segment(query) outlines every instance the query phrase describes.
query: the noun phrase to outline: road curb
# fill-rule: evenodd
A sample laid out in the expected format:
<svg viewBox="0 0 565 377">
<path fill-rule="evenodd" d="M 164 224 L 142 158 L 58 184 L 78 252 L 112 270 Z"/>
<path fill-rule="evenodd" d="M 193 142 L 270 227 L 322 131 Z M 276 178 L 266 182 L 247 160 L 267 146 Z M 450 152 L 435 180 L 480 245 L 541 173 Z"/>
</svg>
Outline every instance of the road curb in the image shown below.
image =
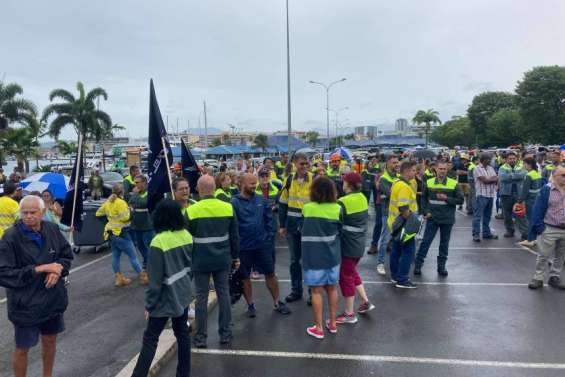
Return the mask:
<svg viewBox="0 0 565 377">
<path fill-rule="evenodd" d="M 148 376 L 154 377 L 165 364 L 175 355 L 177 348 L 176 338 L 175 337 L 172 329 L 166 328 L 162 333 L 159 339 L 158 347 L 154 358 L 150 368 Z M 115 377 L 131 377 L 139 356 L 139 353 L 133 358 L 128 363 Z M 209 295 L 208 304 L 208 313 L 217 305 L 217 297 L 215 291 L 211 291 Z M 191 328 L 194 328 L 194 320 L 190 320 Z"/>
</svg>

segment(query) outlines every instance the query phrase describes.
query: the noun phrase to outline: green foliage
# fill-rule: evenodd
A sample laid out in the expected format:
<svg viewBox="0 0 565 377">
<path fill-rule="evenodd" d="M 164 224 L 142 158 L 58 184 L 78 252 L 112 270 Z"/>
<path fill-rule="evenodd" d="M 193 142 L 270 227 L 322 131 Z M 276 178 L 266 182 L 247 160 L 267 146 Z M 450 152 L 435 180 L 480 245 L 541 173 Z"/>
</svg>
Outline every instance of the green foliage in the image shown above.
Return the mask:
<svg viewBox="0 0 565 377">
<path fill-rule="evenodd" d="M 486 146 L 491 145 L 487 129 L 489 118 L 491 117 L 497 112 L 501 110 L 509 110 L 516 109 L 516 98 L 513 94 L 505 92 L 484 92 L 474 97 L 472 102 L 467 111 L 467 116 L 470 120 L 470 124 L 476 135 L 479 146 Z"/>
<path fill-rule="evenodd" d="M 441 145 L 451 148 L 458 146 L 465 146 L 469 147 L 473 145 L 475 140 L 474 133 L 470 125 L 470 120 L 466 117 L 455 117 L 439 126 L 435 127 L 430 136 L 431 140 Z"/>
<path fill-rule="evenodd" d="M 547 144 L 553 144 L 565 141 L 565 67 L 561 66 L 547 66 L 543 67 L 537 67 L 525 73 L 524 77 L 518 84 L 516 89 L 518 106 L 524 123 L 524 133 L 530 137 L 532 141 Z"/>
<path fill-rule="evenodd" d="M 39 166 L 33 169 L 33 171 L 39 173 L 39 172 L 46 173 L 51 172 L 52 170 L 52 165 L 42 165 L 44 166 Z"/>
<path fill-rule="evenodd" d="M 25 125 L 25 122 L 31 118 L 35 118 L 37 114 L 37 107 L 30 101 L 21 97 L 23 90 L 21 86 L 15 83 L 11 83 L 7 84 L 0 81 L 0 116 L 4 117 L 10 123 L 19 123 Z"/>
<path fill-rule="evenodd" d="M 432 109 L 425 111 L 420 109 L 415 115 L 412 120 L 415 124 L 419 126 L 417 130 L 421 133 L 425 135 L 426 143 L 427 148 L 429 136 L 431 132 L 431 129 L 434 124 L 440 124 L 442 123 L 439 117 L 439 112 Z"/>
<path fill-rule="evenodd" d="M 525 142 L 522 119 L 518 110 L 512 110 L 504 109 L 496 112 L 487 120 L 486 138 L 488 145 L 504 147 L 515 144 L 521 144 Z"/>
<path fill-rule="evenodd" d="M 319 141 L 319 133 L 315 131 L 308 131 L 304 136 L 304 140 L 314 148 Z"/>
<path fill-rule="evenodd" d="M 115 129 L 110 116 L 106 113 L 97 109 L 95 102 L 100 96 L 107 101 L 107 94 L 104 89 L 97 87 L 86 93 L 84 86 L 81 82 L 77 82 L 77 89 L 79 93 L 79 97 L 75 98 L 71 93 L 63 89 L 55 89 L 50 93 L 49 98 L 51 102 L 58 98 L 61 102 L 51 103 L 43 112 L 42 118 L 45 122 L 52 118 L 49 128 L 49 135 L 57 140 L 63 128 L 69 125 L 73 127 L 78 134 L 82 134 L 87 139 L 92 139 L 99 141 L 107 135 L 112 134 L 112 130 Z"/>
<path fill-rule="evenodd" d="M 1 141 L 1 147 L 7 154 L 15 157 L 19 168 L 24 168 L 27 173 L 29 170 L 29 159 L 36 156 L 38 152 L 39 143 L 36 139 L 36 135 L 31 128 L 26 127 L 24 128 L 9 128 L 3 133 L 3 137 Z"/>
<path fill-rule="evenodd" d="M 258 134 L 254 139 L 254 147 L 262 149 L 263 152 L 265 152 L 269 145 L 268 140 L 268 136 L 264 134 Z"/>
</svg>

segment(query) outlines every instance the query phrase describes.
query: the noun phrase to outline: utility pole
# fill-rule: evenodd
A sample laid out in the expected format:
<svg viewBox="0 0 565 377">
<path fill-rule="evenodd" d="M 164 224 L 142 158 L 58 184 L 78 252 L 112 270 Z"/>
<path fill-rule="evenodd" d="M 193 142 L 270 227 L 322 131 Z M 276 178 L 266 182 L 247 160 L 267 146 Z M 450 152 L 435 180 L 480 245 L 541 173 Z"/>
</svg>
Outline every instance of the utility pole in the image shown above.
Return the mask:
<svg viewBox="0 0 565 377">
<path fill-rule="evenodd" d="M 288 135 L 288 151 L 289 157 L 291 152 L 291 133 L 292 129 L 291 122 L 291 99 L 290 66 L 290 52 L 289 29 L 289 0 L 286 0 L 286 42 L 287 64 L 287 113 Z"/>
<path fill-rule="evenodd" d="M 205 137 L 204 142 L 205 146 L 205 150 L 207 150 L 208 146 L 208 133 L 207 116 L 206 105 L 206 101 L 203 101 L 204 120 L 205 132 Z"/>
</svg>

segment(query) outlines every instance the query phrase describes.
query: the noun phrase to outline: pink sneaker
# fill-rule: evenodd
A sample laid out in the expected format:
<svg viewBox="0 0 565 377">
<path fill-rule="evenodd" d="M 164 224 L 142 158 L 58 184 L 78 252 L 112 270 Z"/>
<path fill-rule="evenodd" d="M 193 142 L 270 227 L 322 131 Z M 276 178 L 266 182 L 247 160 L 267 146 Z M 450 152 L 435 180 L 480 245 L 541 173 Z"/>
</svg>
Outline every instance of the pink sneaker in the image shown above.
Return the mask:
<svg viewBox="0 0 565 377">
<path fill-rule="evenodd" d="M 335 334 L 336 334 L 338 330 L 337 331 L 337 326 L 331 326 L 330 321 L 328 318 L 325 323 L 326 327 L 330 333 Z"/>
<path fill-rule="evenodd" d="M 308 327 L 306 330 L 307 334 L 311 336 L 318 339 L 322 339 L 324 338 L 324 334 L 323 330 L 318 329 L 315 325 L 314 326 Z"/>
</svg>

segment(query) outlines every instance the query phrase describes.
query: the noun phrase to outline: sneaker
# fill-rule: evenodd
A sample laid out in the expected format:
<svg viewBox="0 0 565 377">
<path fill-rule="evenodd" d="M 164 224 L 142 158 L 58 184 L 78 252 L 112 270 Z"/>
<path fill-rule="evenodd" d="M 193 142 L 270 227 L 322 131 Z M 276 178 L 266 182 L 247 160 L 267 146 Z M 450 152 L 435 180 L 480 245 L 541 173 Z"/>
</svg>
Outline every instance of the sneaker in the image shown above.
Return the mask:
<svg viewBox="0 0 565 377">
<path fill-rule="evenodd" d="M 307 334 L 317 339 L 324 339 L 324 334 L 323 330 L 319 329 L 314 325 L 315 326 L 308 327 L 306 330 Z"/>
<path fill-rule="evenodd" d="M 337 326 L 331 326 L 330 321 L 328 318 L 325 322 L 325 325 L 329 332 L 333 334 L 336 334 L 338 331 Z M 337 318 L 336 321 L 337 323 Z"/>
<path fill-rule="evenodd" d="M 358 306 L 357 313 L 362 314 L 364 314 L 376 308 L 375 307 L 371 302 L 367 301 Z"/>
<path fill-rule="evenodd" d="M 530 283 L 528 284 L 528 288 L 533 290 L 538 289 L 543 287 L 543 282 L 542 280 L 532 279 Z"/>
<path fill-rule="evenodd" d="M 481 242 L 481 238 L 478 236 L 473 236 L 473 241 L 478 243 Z"/>
<path fill-rule="evenodd" d="M 231 343 L 233 339 L 232 335 L 228 335 L 220 338 L 220 344 L 225 345 L 229 344 Z"/>
<path fill-rule="evenodd" d="M 491 239 L 493 240 L 498 239 L 498 235 L 493 234 L 489 234 L 491 235 L 483 236 L 483 239 Z"/>
<path fill-rule="evenodd" d="M 562 290 L 565 290 L 565 285 L 562 284 L 560 278 L 557 276 L 551 276 L 548 281 L 548 284 L 550 287 Z"/>
<path fill-rule="evenodd" d="M 386 275 L 386 272 L 385 267 L 383 263 L 378 263 L 376 267 L 377 273 L 382 276 Z"/>
<path fill-rule="evenodd" d="M 395 287 L 396 286 L 397 288 L 410 289 L 414 289 L 418 287 L 413 283 L 410 281 L 408 281 L 404 283 L 396 283 Z"/>
<path fill-rule="evenodd" d="M 248 305 L 247 314 L 248 318 L 255 318 L 256 316 L 256 309 L 254 303 Z"/>
<path fill-rule="evenodd" d="M 439 268 L 438 267 L 437 272 L 440 277 L 446 277 L 448 276 L 448 272 L 445 268 L 445 267 L 441 268 Z"/>
<path fill-rule="evenodd" d="M 337 316 L 336 318 L 336 322 L 340 324 L 353 324 L 357 323 L 358 319 L 356 315 L 354 313 L 348 314 L 344 312 L 344 313 Z"/>
<path fill-rule="evenodd" d="M 398 281 L 395 279 L 391 277 L 390 280 L 391 283 L 396 284 Z"/>
<path fill-rule="evenodd" d="M 535 247 L 536 243 L 537 242 L 533 241 L 524 240 L 520 242 L 517 243 L 520 245 L 526 247 L 531 248 Z"/>
<path fill-rule="evenodd" d="M 289 303 L 297 301 L 302 299 L 302 295 L 300 293 L 300 295 L 296 293 L 290 293 L 285 299 L 286 302 Z"/>
<path fill-rule="evenodd" d="M 496 214 L 495 217 L 495 219 L 500 220 L 502 220 L 504 218 L 502 214 Z"/>
<path fill-rule="evenodd" d="M 286 304 L 280 301 L 279 301 L 277 305 L 274 309 L 274 311 L 284 315 L 287 315 L 291 313 L 291 311 Z"/>
</svg>

